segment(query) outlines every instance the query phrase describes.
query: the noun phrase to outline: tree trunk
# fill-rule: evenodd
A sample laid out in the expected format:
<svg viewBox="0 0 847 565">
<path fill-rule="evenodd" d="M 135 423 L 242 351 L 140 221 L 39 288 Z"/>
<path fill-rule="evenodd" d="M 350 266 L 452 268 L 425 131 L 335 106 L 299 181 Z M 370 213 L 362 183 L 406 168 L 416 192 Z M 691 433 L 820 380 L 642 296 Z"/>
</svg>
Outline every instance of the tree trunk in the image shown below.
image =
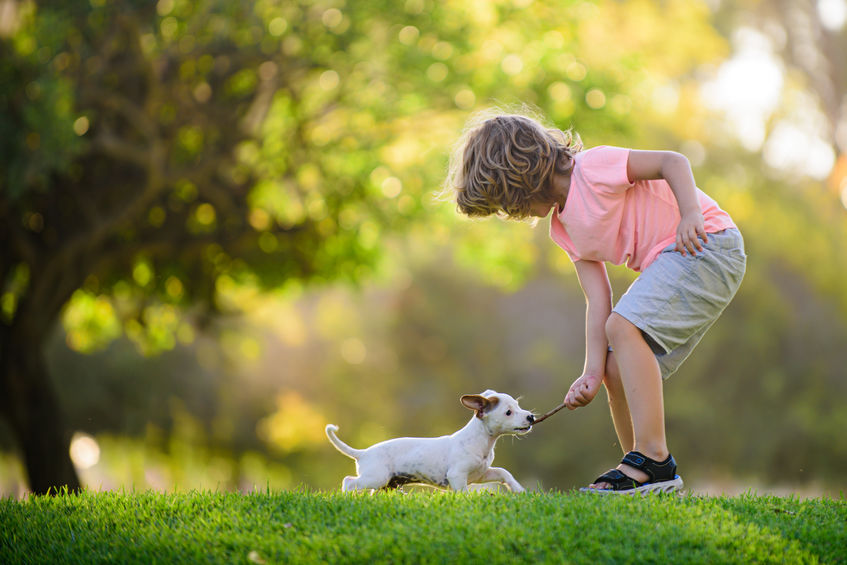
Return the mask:
<svg viewBox="0 0 847 565">
<path fill-rule="evenodd" d="M 56 493 L 65 487 L 72 492 L 80 490 L 80 483 L 69 454 L 70 435 L 65 426 L 64 419 L 54 388 L 47 372 L 42 350 L 43 340 L 38 340 L 29 335 L 16 336 L 14 331 L 5 325 L 0 332 L 0 408 L 18 444 L 26 470 L 30 489 L 37 494 Z"/>
</svg>

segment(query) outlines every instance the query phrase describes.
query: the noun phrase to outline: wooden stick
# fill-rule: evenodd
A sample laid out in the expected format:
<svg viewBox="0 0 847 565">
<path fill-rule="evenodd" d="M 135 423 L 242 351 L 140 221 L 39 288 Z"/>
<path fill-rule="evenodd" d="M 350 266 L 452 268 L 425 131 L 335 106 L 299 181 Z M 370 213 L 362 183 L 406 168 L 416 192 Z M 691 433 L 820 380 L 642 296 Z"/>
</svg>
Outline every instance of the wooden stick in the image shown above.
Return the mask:
<svg viewBox="0 0 847 565">
<path fill-rule="evenodd" d="M 548 412 L 539 417 L 534 419 L 533 426 L 539 423 L 561 410 L 567 406 L 563 403 Z"/>
</svg>

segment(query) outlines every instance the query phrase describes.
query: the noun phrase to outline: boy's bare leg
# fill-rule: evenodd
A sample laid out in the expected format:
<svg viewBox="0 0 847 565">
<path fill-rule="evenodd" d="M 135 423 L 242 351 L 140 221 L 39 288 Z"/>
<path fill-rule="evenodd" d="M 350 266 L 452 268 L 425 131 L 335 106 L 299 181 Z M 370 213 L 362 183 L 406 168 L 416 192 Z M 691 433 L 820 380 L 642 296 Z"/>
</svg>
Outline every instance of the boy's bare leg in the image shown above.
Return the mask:
<svg viewBox="0 0 847 565">
<path fill-rule="evenodd" d="M 633 450 L 635 443 L 631 417 L 617 362 L 614 353 L 610 351 L 607 356 L 604 383 L 606 389 L 608 401 L 615 430 L 622 450 L 626 453 Z"/>
<path fill-rule="evenodd" d="M 607 336 L 614 352 L 622 386 L 631 418 L 634 440 L 633 449 L 657 461 L 663 461 L 668 455 L 665 432 L 662 379 L 658 364 L 652 351 L 637 327 L 618 314 L 612 313 L 607 322 L 606 327 Z M 646 481 L 649 477 L 644 473 L 627 465 L 622 464 L 617 467 L 625 474 L 640 482 Z M 613 416 L 617 431 L 618 419 L 613 405 Z M 601 483 L 592 486 L 602 488 L 608 485 Z"/>
</svg>

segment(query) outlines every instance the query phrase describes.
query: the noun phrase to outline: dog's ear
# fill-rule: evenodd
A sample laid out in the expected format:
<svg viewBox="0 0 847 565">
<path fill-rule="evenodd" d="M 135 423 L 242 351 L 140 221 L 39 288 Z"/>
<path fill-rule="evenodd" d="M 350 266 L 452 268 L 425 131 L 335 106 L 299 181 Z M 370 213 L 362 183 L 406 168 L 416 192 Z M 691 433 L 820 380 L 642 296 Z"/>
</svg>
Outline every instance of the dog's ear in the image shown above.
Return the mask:
<svg viewBox="0 0 847 565">
<path fill-rule="evenodd" d="M 463 395 L 460 400 L 464 406 L 472 410 L 475 410 L 477 418 L 482 418 L 484 412 L 492 409 L 498 404 L 499 400 L 497 397 L 487 398 L 481 395 Z"/>
<path fill-rule="evenodd" d="M 484 410 L 487 404 L 488 400 L 484 396 L 478 395 L 463 395 L 460 400 L 463 405 L 471 410 L 480 411 Z"/>
</svg>

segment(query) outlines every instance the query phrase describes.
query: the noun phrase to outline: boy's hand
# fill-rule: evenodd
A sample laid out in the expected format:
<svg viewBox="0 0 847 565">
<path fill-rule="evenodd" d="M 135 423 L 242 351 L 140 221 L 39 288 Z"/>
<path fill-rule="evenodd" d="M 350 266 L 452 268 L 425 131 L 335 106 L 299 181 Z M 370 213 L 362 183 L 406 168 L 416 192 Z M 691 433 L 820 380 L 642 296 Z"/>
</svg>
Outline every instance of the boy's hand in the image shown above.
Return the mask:
<svg viewBox="0 0 847 565">
<path fill-rule="evenodd" d="M 579 407 L 583 407 L 591 402 L 598 392 L 603 379 L 598 375 L 592 375 L 582 374 L 571 386 L 565 397 L 564 402 L 568 409 L 573 410 Z"/>
<path fill-rule="evenodd" d="M 676 250 L 685 256 L 687 250 L 692 255 L 696 255 L 696 251 L 703 251 L 703 246 L 708 240 L 705 230 L 703 214 L 698 210 L 686 213 L 682 216 L 677 229 L 676 242 Z"/>
</svg>

